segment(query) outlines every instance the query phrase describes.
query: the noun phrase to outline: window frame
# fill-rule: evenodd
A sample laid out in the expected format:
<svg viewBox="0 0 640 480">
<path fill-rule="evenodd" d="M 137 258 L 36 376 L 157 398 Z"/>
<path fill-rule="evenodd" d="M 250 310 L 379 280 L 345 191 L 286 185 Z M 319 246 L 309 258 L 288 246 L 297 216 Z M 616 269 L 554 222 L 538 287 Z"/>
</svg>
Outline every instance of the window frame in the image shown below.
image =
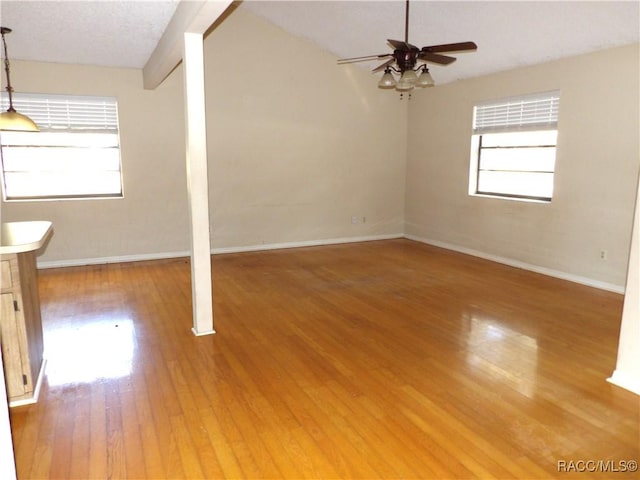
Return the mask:
<svg viewBox="0 0 640 480">
<path fill-rule="evenodd" d="M 2 178 L 2 194 L 4 202 L 22 202 L 99 199 L 124 199 L 124 183 L 121 144 L 120 140 L 117 97 L 108 96 L 60 95 L 54 94 L 14 93 L 14 105 L 17 110 L 33 119 L 40 128 L 40 132 L 0 132 L 0 174 Z M 66 191 L 54 192 L 42 190 L 33 194 L 11 194 L 11 188 L 7 189 L 9 173 L 17 173 L 6 165 L 12 162 L 5 159 L 5 153 L 11 149 L 34 149 L 34 154 L 38 148 L 49 149 L 60 149 L 61 155 L 60 163 L 69 163 L 66 168 L 62 165 L 49 171 L 50 178 L 64 177 L 67 172 L 79 172 L 73 166 L 72 157 L 84 157 L 84 150 L 98 152 L 111 150 L 111 168 L 106 166 L 87 170 L 91 176 L 84 178 L 85 182 L 90 178 L 99 179 L 102 171 L 112 179 L 111 188 L 107 185 L 107 192 L 99 190 L 102 185 L 95 189 L 84 192 L 78 187 L 73 192 Z M 43 184 L 47 184 L 47 170 L 25 168 L 24 173 L 34 172 L 34 178 L 41 177 Z M 104 136 L 104 140 L 95 142 L 89 136 Z M 68 159 L 64 159 L 64 149 L 72 149 Z M 83 177 L 75 181 L 76 186 L 83 186 Z M 8 99 L 2 97 L 3 105 Z M 117 169 L 114 165 L 117 155 Z"/>
<path fill-rule="evenodd" d="M 473 196 L 540 203 L 550 203 L 553 198 L 558 147 L 557 142 L 560 90 L 552 91 L 493 100 L 475 104 L 473 110 L 473 130 L 471 136 L 471 148 L 469 174 L 469 186 L 468 195 Z M 481 172 L 490 170 L 481 168 L 483 148 L 487 150 L 495 148 L 503 149 L 516 148 L 522 149 L 533 148 L 555 148 L 553 171 L 531 170 L 517 170 L 511 171 L 531 174 L 540 173 L 553 174 L 550 196 L 545 196 L 522 193 L 511 193 L 497 192 L 481 189 L 480 182 Z M 504 134 L 515 133 L 540 132 L 543 131 L 552 131 L 556 132 L 555 144 L 522 144 L 515 146 L 482 147 L 483 135 L 500 133 Z M 478 109 L 486 109 L 489 113 L 479 120 Z M 493 171 L 508 172 L 505 168 Z"/>
</svg>

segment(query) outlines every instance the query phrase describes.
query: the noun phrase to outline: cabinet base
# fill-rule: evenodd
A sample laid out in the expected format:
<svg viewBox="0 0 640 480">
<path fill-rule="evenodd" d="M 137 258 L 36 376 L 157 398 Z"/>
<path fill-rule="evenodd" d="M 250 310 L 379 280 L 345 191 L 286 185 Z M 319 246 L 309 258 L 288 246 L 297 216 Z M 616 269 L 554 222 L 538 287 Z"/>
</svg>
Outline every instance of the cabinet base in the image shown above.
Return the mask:
<svg viewBox="0 0 640 480">
<path fill-rule="evenodd" d="M 42 383 L 44 377 L 44 373 L 47 361 L 46 358 L 43 358 L 38 375 L 35 387 L 32 393 L 19 397 L 9 398 L 9 407 L 15 407 L 37 403 Z"/>
</svg>

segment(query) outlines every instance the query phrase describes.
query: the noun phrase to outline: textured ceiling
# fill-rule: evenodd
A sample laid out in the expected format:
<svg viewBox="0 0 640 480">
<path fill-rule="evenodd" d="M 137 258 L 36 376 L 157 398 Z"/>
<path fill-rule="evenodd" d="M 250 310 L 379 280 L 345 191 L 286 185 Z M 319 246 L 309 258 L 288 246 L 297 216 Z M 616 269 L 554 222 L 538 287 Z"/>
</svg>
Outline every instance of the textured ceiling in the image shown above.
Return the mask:
<svg viewBox="0 0 640 480">
<path fill-rule="evenodd" d="M 640 31 L 640 1 L 617 2 L 535 1 L 490 2 L 484 1 L 429 1 L 411 0 L 410 7 L 409 42 L 419 47 L 429 45 L 472 40 L 478 44 L 478 52 L 453 55 L 459 60 L 447 66 L 429 65 L 431 72 L 437 83 L 443 83 L 607 48 L 638 42 Z M 305 37 L 341 58 L 392 52 L 386 43 L 386 39 L 404 40 L 405 1 L 316 1 L 310 2 L 250 2 L 242 6 L 295 34 Z M 374 61 L 360 64 L 371 69 L 382 62 Z"/>
<path fill-rule="evenodd" d="M 2 25 L 13 29 L 7 40 L 10 59 L 15 59 L 61 63 L 142 68 L 155 48 L 180 0 L 127 1 L 111 0 L 94 1 L 84 0 L 66 1 L 0 0 L 0 21 Z"/>
<path fill-rule="evenodd" d="M 458 54 L 458 61 L 448 66 L 429 66 L 437 84 L 607 48 L 638 42 L 640 31 L 640 1 L 614 2 L 539 1 L 533 2 L 447 1 L 443 2 L 411 0 L 409 41 L 418 46 L 472 40 L 478 44 L 478 52 Z M 178 0 L 116 1 L 53 1 L 3 0 L 0 4 L 0 23 L 15 30 L 8 38 L 10 58 L 53 62 L 143 68 L 177 6 Z M 339 57 L 349 57 L 392 52 L 385 42 L 388 38 L 402 40 L 404 36 L 404 1 L 246 1 L 240 7 L 261 16 L 291 33 L 305 38 Z M 379 62 L 364 62 L 363 68 L 374 68 Z"/>
</svg>

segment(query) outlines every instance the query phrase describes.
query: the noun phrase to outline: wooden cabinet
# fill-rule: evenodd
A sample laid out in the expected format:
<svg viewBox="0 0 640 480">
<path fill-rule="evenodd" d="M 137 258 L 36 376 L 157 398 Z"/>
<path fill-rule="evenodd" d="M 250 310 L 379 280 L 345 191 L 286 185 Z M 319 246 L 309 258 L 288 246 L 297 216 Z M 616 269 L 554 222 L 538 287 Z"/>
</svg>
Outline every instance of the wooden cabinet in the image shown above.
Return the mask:
<svg viewBox="0 0 640 480">
<path fill-rule="evenodd" d="M 0 341 L 9 406 L 14 406 L 36 402 L 45 367 L 42 324 L 37 281 L 36 251 L 43 250 L 52 233 L 52 223 L 47 221 L 3 222 L 0 231 Z"/>
<path fill-rule="evenodd" d="M 8 397 L 12 406 L 36 402 L 40 381 L 44 369 L 43 348 L 43 337 L 37 281 L 37 273 L 34 251 L 0 255 L 0 302 L 1 306 L 0 327 L 0 342 L 2 349 Z"/>
</svg>

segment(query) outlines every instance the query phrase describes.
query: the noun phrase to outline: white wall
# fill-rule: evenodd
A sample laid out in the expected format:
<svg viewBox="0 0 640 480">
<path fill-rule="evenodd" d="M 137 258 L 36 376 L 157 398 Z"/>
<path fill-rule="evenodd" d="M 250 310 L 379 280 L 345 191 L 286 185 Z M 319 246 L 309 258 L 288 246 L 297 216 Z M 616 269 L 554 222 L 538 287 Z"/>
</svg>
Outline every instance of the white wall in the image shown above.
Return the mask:
<svg viewBox="0 0 640 480">
<path fill-rule="evenodd" d="M 9 411 L 6 388 L 2 355 L 0 350 L 0 478 L 7 480 L 12 480 L 16 478 L 16 471 L 13 447 L 13 440 L 11 434 Z"/>
<path fill-rule="evenodd" d="M 410 109 L 406 194 L 406 233 L 419 238 L 514 261 L 621 288 L 625 283 L 637 176 L 640 163 L 638 44 L 439 86 L 413 96 Z M 474 102 L 553 89 L 561 89 L 559 128 L 554 197 L 550 204 L 530 203 L 468 196 L 468 185 L 472 109 Z M 608 261 L 599 260 L 600 249 L 608 250 Z"/>
<path fill-rule="evenodd" d="M 353 66 L 337 66 L 335 58 L 241 10 L 234 11 L 205 41 L 212 231 L 214 248 L 220 248 L 353 237 L 401 234 L 403 227 L 407 105 L 394 96 L 380 95 L 373 74 Z M 90 200 L 2 203 L 2 221 L 47 219 L 54 223 L 54 236 L 39 261 L 49 265 L 112 260 L 187 253 L 189 246 L 185 171 L 183 85 L 182 70 L 179 66 L 156 91 L 143 91 L 141 71 L 15 61 L 12 65 L 12 80 L 19 91 L 117 96 L 119 107 L 125 198 L 121 200 Z M 351 225 L 351 215 L 366 216 L 366 223 Z"/>
<path fill-rule="evenodd" d="M 338 66 L 334 57 L 239 8 L 206 39 L 207 106 L 213 241 L 215 247 L 247 246 L 288 242 L 403 233 L 407 105 L 393 95 L 385 95 L 376 88 L 377 76 L 354 66 Z M 351 225 L 353 215 L 366 218 L 366 223 Z"/>
<path fill-rule="evenodd" d="M 416 237 L 508 259 L 621 288 L 625 282 L 635 187 L 639 163 L 638 86 L 638 45 L 629 46 L 449 84 L 416 93 L 410 102 L 399 100 L 397 93 L 376 89 L 377 76 L 356 66 L 336 66 L 335 58 L 303 40 L 292 36 L 239 8 L 205 39 L 212 246 L 219 249 L 405 233 Z M 142 90 L 141 71 L 13 61 L 14 84 L 22 91 L 116 96 L 119 100 L 125 196 L 122 200 L 57 201 L 1 204 L 2 221 L 47 219 L 54 222 L 55 234 L 40 262 L 51 264 L 183 254 L 189 250 L 184 149 L 184 122 L 181 66 L 155 91 Z M 554 200 L 547 205 L 471 197 L 467 193 L 472 107 L 475 101 L 554 89 L 561 89 L 560 130 Z M 366 217 L 366 223 L 351 225 L 351 216 Z M 599 249 L 608 249 L 608 261 L 599 260 Z"/>
<path fill-rule="evenodd" d="M 178 251 L 186 251 L 188 246 L 186 210 L 187 206 L 184 152 L 184 112 L 181 76 L 175 74 L 155 91 L 143 91 L 141 71 L 137 70 L 12 61 L 12 80 L 19 91 L 89 95 L 106 95 L 118 97 L 121 150 L 125 199 L 18 202 L 1 203 L 2 221 L 37 220 L 51 220 L 54 225 L 54 235 L 40 261 L 53 262 Z"/>
<path fill-rule="evenodd" d="M 629 259 L 629 264 L 620 335 L 616 367 L 609 381 L 640 395 L 640 182 L 637 192 L 631 248 Z"/>
</svg>

